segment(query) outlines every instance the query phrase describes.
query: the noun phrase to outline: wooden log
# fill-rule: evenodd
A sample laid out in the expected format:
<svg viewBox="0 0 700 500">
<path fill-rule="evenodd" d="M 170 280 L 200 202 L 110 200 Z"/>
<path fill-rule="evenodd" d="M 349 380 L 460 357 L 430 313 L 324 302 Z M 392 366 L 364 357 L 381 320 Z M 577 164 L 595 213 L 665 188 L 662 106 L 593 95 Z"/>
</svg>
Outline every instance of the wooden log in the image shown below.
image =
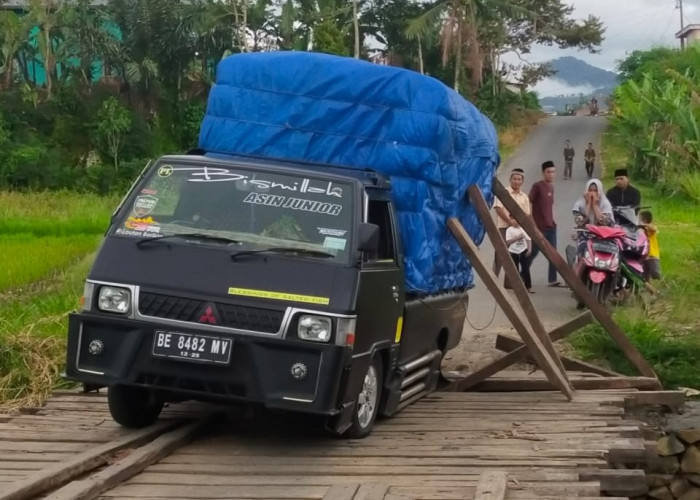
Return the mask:
<svg viewBox="0 0 700 500">
<path fill-rule="evenodd" d="M 507 473 L 500 471 L 488 471 L 483 473 L 482 473 L 477 484 L 475 493 L 474 500 L 505 500 L 507 489 Z"/>
<path fill-rule="evenodd" d="M 658 380 L 651 377 L 594 377 L 590 378 L 571 378 L 570 382 L 576 390 L 595 390 L 618 389 L 651 389 L 655 388 Z M 473 390 L 489 392 L 532 391 L 551 391 L 557 389 L 546 379 L 488 379 L 473 387 Z"/>
<path fill-rule="evenodd" d="M 468 189 L 470 200 L 482 222 L 505 273 L 506 277 L 514 291 L 517 300 L 532 328 L 542 344 L 556 364 L 566 380 L 566 371 L 558 354 L 543 325 L 527 290 L 511 257 L 506 243 L 501 236 L 495 223 L 492 218 L 487 204 L 480 189 L 477 185 L 471 185 Z"/>
<path fill-rule="evenodd" d="M 540 341 L 538 337 L 525 322 L 517 310 L 517 306 L 506 292 L 502 289 L 492 271 L 481 259 L 477 247 L 459 221 L 455 218 L 451 218 L 448 222 L 448 226 L 472 265 L 496 300 L 506 315 L 523 339 L 528 348 L 542 370 L 552 382 L 569 400 L 573 399 L 573 391 L 568 381 L 558 367 Z M 457 390 L 462 390 L 458 381 L 456 384 Z"/>
<path fill-rule="evenodd" d="M 453 385 L 442 390 L 464 391 L 483 381 L 489 377 L 526 358 L 529 352 L 527 346 L 523 346 L 511 352 L 474 372 L 463 378 L 453 382 Z M 550 332 L 550 338 L 554 341 L 561 339 L 585 326 L 594 320 L 589 310 L 574 318 L 570 321 Z"/>
<path fill-rule="evenodd" d="M 579 476 L 581 481 L 600 481 L 601 492 L 616 496 L 624 496 L 633 497 L 646 494 L 648 490 L 645 473 L 643 470 L 631 469 L 599 469 L 601 470 L 582 471 Z"/>
<path fill-rule="evenodd" d="M 147 468 L 169 454 L 177 448 L 189 442 L 202 430 L 211 424 L 214 414 L 208 418 L 196 421 L 159 437 L 150 443 L 137 449 L 125 458 L 84 479 L 73 482 L 47 496 L 45 500 L 91 500 L 102 493 L 111 489 Z"/>
<path fill-rule="evenodd" d="M 683 391 L 676 391 L 669 390 L 665 391 L 639 391 L 628 395 L 625 400 L 625 407 L 632 408 L 642 406 L 666 406 L 674 410 L 679 408 L 685 404 L 686 397 Z"/>
<path fill-rule="evenodd" d="M 159 422 L 147 428 L 135 431 L 119 439 L 95 447 L 66 460 L 53 464 L 14 483 L 3 490 L 0 494 L 0 500 L 25 500 L 57 487 L 86 472 L 106 464 L 109 455 L 121 450 L 131 447 L 139 446 L 155 438 L 161 434 L 181 424 L 179 421 L 169 420 Z"/>
<path fill-rule="evenodd" d="M 662 385 L 658 382 L 658 378 L 652 367 L 621 329 L 615 322 L 605 307 L 600 304 L 557 251 L 546 239 L 536 226 L 532 218 L 528 216 L 510 196 L 507 190 L 498 179 L 494 177 L 493 190 L 505 207 L 532 238 L 533 243 L 537 245 L 545 256 L 555 267 L 559 273 L 575 293 L 589 309 L 604 328 L 611 336 L 623 352 L 643 376 L 657 379 L 656 389 L 662 389 Z"/>
<path fill-rule="evenodd" d="M 623 376 L 622 374 L 596 366 L 592 364 L 576 359 L 564 356 L 562 356 L 561 359 L 564 366 L 567 370 L 578 371 L 597 374 L 602 376 L 619 377 Z M 523 346 L 522 342 L 507 336 L 498 334 L 496 341 L 496 348 L 506 352 L 511 352 L 518 348 Z"/>
</svg>

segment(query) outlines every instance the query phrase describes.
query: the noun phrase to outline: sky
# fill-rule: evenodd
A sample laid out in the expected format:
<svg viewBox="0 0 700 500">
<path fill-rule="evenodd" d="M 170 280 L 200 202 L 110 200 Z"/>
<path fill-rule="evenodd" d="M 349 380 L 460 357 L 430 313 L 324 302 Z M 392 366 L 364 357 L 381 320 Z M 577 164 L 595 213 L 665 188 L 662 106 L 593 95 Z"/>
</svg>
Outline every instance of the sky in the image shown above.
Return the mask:
<svg viewBox="0 0 700 500">
<path fill-rule="evenodd" d="M 537 46 L 523 58 L 530 62 L 542 62 L 564 56 L 574 56 L 598 67 L 614 71 L 618 61 L 625 58 L 626 54 L 638 49 L 647 49 L 653 46 L 679 46 L 679 42 L 675 38 L 675 34 L 680 28 L 680 11 L 676 8 L 677 0 L 569 0 L 564 2 L 574 6 L 573 18 L 584 19 L 591 15 L 599 16 L 606 28 L 605 39 L 602 45 L 600 54 L 590 54 L 586 51 L 564 50 L 554 47 Z M 537 91 L 542 95 L 555 95 L 561 93 L 577 93 L 588 89 L 572 89 L 549 79 L 537 86 Z M 683 0 L 684 24 L 700 23 L 700 0 Z M 505 56 L 504 61 L 514 63 L 519 62 L 516 56 Z"/>
</svg>

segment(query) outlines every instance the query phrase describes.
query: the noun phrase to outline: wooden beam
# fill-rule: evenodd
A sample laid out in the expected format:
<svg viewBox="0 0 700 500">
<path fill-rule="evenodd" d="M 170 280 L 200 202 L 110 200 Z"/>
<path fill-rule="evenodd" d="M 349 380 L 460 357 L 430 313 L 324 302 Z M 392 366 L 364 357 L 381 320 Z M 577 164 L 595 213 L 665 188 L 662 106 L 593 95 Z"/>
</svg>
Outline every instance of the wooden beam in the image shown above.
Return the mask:
<svg viewBox="0 0 700 500">
<path fill-rule="evenodd" d="M 598 390 L 621 389 L 653 389 L 656 385 L 655 381 L 658 379 L 647 377 L 590 377 L 588 378 L 570 378 L 570 384 L 577 390 Z M 493 378 L 480 383 L 473 387 L 473 390 L 487 392 L 551 391 L 557 388 L 546 379 L 539 378 L 523 379 Z"/>
<path fill-rule="evenodd" d="M 362 483 L 357 492 L 353 498 L 353 500 L 384 500 L 385 494 L 387 494 L 389 489 L 388 485 L 384 483 Z"/>
<path fill-rule="evenodd" d="M 537 228 L 532 218 L 526 214 L 510 196 L 507 190 L 498 179 L 494 177 L 493 184 L 493 190 L 505 207 L 532 238 L 533 243 L 537 245 L 545 256 L 555 267 L 559 273 L 575 293 L 594 315 L 603 327 L 611 336 L 623 352 L 642 375 L 657 379 L 657 388 L 661 389 L 662 387 L 654 370 L 644 357 L 615 322 L 605 307 L 600 304 L 561 256 L 551 245 Z"/>
<path fill-rule="evenodd" d="M 539 317 L 529 294 L 510 255 L 506 242 L 502 238 L 492 217 L 488 206 L 479 187 L 473 183 L 468 189 L 470 200 L 482 222 L 505 273 L 506 279 L 510 284 L 521 307 L 533 330 L 566 379 L 566 373 L 565 368 Z"/>
<path fill-rule="evenodd" d="M 474 496 L 474 500 L 505 500 L 507 489 L 507 473 L 500 471 L 484 471 L 479 477 Z"/>
<path fill-rule="evenodd" d="M 73 482 L 47 496 L 44 500 L 91 500 L 137 474 L 166 456 L 179 447 L 189 442 L 201 431 L 211 425 L 214 415 L 208 418 L 199 420 L 161 436 L 144 446 L 135 450 L 125 458 L 84 479 Z"/>
<path fill-rule="evenodd" d="M 609 370 L 605 369 L 589 363 L 573 358 L 562 356 L 561 359 L 563 364 L 567 370 L 574 371 L 578 371 L 597 374 L 602 376 L 617 377 L 623 376 L 622 374 Z M 523 346 L 522 342 L 516 339 L 507 336 L 498 334 L 495 345 L 500 351 L 511 352 L 518 348 Z"/>
<path fill-rule="evenodd" d="M 35 497 L 42 493 L 58 487 L 79 476 L 96 468 L 107 464 L 109 456 L 123 449 L 136 447 L 148 442 L 174 427 L 182 424 L 182 420 L 164 420 L 146 428 L 134 431 L 119 439 L 97 446 L 64 461 L 59 462 L 35 473 L 30 474 L 25 478 L 6 486 L 0 494 L 0 500 L 24 500 Z"/>
<path fill-rule="evenodd" d="M 338 484 L 330 486 L 324 495 L 323 500 L 353 500 L 356 493 L 360 486 L 358 483 L 345 483 L 343 484 Z"/>
<path fill-rule="evenodd" d="M 448 222 L 448 226 L 472 265 L 496 300 L 503 311 L 525 342 L 541 369 L 557 388 L 562 391 L 569 400 L 573 399 L 573 391 L 569 383 L 540 341 L 538 337 L 524 321 L 513 300 L 499 284 L 491 269 L 481 259 L 476 245 L 461 224 L 456 218 L 450 218 Z"/>
<path fill-rule="evenodd" d="M 528 347 L 524 345 L 461 379 L 454 381 L 452 385 L 442 390 L 464 391 L 488 378 L 489 377 L 526 358 L 529 352 Z M 552 331 L 549 335 L 553 342 L 563 338 L 593 321 L 590 311 L 586 311 Z"/>
</svg>

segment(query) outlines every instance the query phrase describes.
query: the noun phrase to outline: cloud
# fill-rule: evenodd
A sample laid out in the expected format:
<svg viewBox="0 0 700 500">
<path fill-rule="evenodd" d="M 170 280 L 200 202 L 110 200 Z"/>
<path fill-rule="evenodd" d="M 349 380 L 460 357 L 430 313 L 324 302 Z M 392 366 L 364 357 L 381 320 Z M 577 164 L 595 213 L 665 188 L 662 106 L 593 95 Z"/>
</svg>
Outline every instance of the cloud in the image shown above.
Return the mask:
<svg viewBox="0 0 700 500">
<path fill-rule="evenodd" d="M 602 45 L 600 54 L 591 54 L 587 52 L 569 49 L 563 50 L 556 47 L 537 46 L 533 48 L 532 53 L 523 57 L 530 62 L 542 62 L 567 55 L 577 57 L 593 65 L 614 71 L 618 63 L 634 50 L 642 50 L 657 46 L 678 46 L 679 42 L 675 38 L 675 34 L 680 28 L 680 13 L 676 6 L 676 0 L 580 0 L 574 3 L 574 17 L 580 19 L 593 15 L 599 17 L 606 27 L 605 39 Z M 700 23 L 700 0 L 683 0 L 684 20 L 685 25 L 692 23 Z M 518 59 L 514 56 L 504 56 L 504 62 L 517 63 Z"/>
</svg>

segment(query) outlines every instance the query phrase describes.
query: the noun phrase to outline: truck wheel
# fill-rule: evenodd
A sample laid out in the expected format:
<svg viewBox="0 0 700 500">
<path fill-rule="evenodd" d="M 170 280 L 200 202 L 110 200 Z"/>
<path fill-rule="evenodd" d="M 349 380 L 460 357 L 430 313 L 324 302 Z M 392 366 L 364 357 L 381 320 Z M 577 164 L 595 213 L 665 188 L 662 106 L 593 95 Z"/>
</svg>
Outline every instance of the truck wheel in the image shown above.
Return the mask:
<svg viewBox="0 0 700 500">
<path fill-rule="evenodd" d="M 382 390 L 383 380 L 382 361 L 380 355 L 375 354 L 365 375 L 362 387 L 358 395 L 353 412 L 351 427 L 346 431 L 345 435 L 350 438 L 355 439 L 360 439 L 365 437 L 370 434 L 378 413 Z"/>
<path fill-rule="evenodd" d="M 153 401 L 148 390 L 140 387 L 119 385 L 115 385 L 110 387 L 108 391 L 108 404 L 111 415 L 114 421 L 127 428 L 142 428 L 150 425 L 155 422 L 162 410 L 163 406 L 163 401 Z"/>
</svg>

